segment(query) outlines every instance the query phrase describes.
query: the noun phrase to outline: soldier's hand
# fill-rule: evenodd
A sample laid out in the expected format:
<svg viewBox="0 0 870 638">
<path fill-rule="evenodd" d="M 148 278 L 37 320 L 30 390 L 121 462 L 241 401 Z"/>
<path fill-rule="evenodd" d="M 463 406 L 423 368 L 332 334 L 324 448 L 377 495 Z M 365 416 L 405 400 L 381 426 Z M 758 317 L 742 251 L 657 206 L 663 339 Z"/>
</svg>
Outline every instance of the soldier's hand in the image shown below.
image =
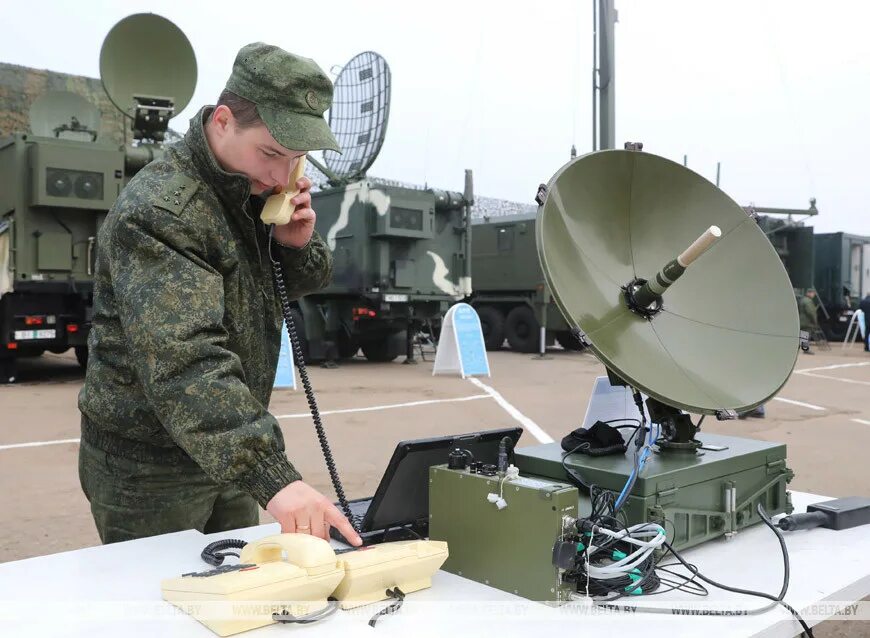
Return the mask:
<svg viewBox="0 0 870 638">
<path fill-rule="evenodd" d="M 266 510 L 280 523 L 282 533 L 304 533 L 328 540 L 330 526 L 335 527 L 352 545 L 357 546 L 363 544 L 361 539 L 345 516 L 324 496 L 302 481 L 298 480 L 288 485 L 278 492 L 268 503 Z"/>
<path fill-rule="evenodd" d="M 303 247 L 309 242 L 315 227 L 316 215 L 311 206 L 311 197 L 310 190 L 312 183 L 308 177 L 302 176 L 296 183 L 294 188 L 299 189 L 299 193 L 290 200 L 296 206 L 289 222 L 283 225 L 276 225 L 274 232 L 274 237 L 280 244 L 299 248 Z M 281 192 L 279 187 L 275 192 Z"/>
</svg>

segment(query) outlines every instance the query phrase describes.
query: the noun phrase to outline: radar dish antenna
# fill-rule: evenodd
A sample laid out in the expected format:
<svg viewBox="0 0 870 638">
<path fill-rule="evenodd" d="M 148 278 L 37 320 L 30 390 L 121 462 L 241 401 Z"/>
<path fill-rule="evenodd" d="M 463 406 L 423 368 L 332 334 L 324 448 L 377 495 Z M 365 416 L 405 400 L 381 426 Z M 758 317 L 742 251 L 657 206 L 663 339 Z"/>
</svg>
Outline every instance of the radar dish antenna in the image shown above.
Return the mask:
<svg viewBox="0 0 870 638">
<path fill-rule="evenodd" d="M 347 183 L 361 178 L 371 166 L 379 154 L 384 141 L 389 115 L 391 88 L 391 72 L 386 60 L 376 52 L 366 51 L 355 56 L 343 67 L 336 80 L 332 105 L 329 111 L 329 124 L 342 150 L 341 154 L 328 149 L 323 152 L 327 170 L 323 171 L 333 183 Z"/>
<path fill-rule="evenodd" d="M 84 141 L 95 141 L 98 137 L 101 119 L 98 107 L 80 95 L 66 91 L 48 91 L 34 101 L 29 111 L 30 127 L 34 135 Z"/>
<path fill-rule="evenodd" d="M 694 452 L 700 444 L 692 438 L 697 430 L 680 411 L 731 417 L 759 406 L 781 390 L 794 366 L 801 343 L 795 297 L 789 278 L 770 241 L 741 207 L 706 179 L 670 160 L 636 150 L 612 150 L 588 154 L 568 163 L 555 174 L 541 195 L 536 229 L 539 260 L 557 306 L 611 373 L 623 382 L 648 395 L 651 420 L 672 424 L 661 447 Z M 699 249 L 697 241 L 702 232 L 712 241 Z"/>
<path fill-rule="evenodd" d="M 192 97 L 197 78 L 197 66 L 194 51 L 187 37 L 174 23 L 158 15 L 142 13 L 129 16 L 115 24 L 104 40 L 100 54 L 100 73 L 104 89 L 112 102 L 120 111 L 133 120 L 133 130 L 135 138 L 162 141 L 170 118 L 184 109 Z"/>
</svg>

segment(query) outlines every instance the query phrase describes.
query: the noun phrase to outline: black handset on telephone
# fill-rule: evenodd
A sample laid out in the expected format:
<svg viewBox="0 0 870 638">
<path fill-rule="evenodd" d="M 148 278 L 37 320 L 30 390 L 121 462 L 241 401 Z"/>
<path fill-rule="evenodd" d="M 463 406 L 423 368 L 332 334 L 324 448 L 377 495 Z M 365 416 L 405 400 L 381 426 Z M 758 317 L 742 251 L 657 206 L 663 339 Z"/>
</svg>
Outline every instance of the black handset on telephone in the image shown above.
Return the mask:
<svg viewBox="0 0 870 638">
<path fill-rule="evenodd" d="M 355 530 L 359 531 L 361 522 L 352 514 L 340 480 L 320 416 L 316 401 L 307 372 L 303 355 L 292 314 L 289 298 L 279 262 L 272 256 L 273 235 L 276 223 L 269 223 L 269 219 L 287 219 L 282 223 L 289 223 L 293 208 L 289 201 L 297 192 L 281 193 L 270 197 L 261 216 L 264 222 L 269 224 L 269 256 L 272 266 L 275 289 L 280 301 L 287 331 L 289 336 L 294 358 L 309 406 L 317 435 L 329 474 L 341 508 Z M 295 187 L 295 183 L 304 173 L 305 159 L 303 155 L 299 160 L 291 178 L 289 187 Z M 274 210 L 275 216 L 269 216 L 269 210 Z M 289 206 L 289 214 L 286 210 Z"/>
</svg>

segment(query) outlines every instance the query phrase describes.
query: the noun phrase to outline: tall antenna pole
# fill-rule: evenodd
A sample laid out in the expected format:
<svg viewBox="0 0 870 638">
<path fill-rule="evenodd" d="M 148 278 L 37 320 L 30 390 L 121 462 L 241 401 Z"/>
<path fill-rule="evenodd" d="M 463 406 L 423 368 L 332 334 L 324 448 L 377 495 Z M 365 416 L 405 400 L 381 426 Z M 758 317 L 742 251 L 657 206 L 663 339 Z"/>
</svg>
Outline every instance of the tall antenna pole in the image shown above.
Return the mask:
<svg viewBox="0 0 870 638">
<path fill-rule="evenodd" d="M 600 103 L 600 108 L 598 112 L 600 128 L 600 149 L 615 149 L 615 55 L 614 28 L 617 21 L 617 13 L 614 7 L 614 0 L 596 0 L 600 5 L 597 12 L 598 24 L 597 30 L 599 55 L 598 62 L 598 95 Z"/>
<path fill-rule="evenodd" d="M 598 4 L 600 0 L 593 0 L 593 57 L 592 80 L 592 150 L 597 152 L 598 148 L 598 83 L 597 79 L 598 67 Z"/>
</svg>

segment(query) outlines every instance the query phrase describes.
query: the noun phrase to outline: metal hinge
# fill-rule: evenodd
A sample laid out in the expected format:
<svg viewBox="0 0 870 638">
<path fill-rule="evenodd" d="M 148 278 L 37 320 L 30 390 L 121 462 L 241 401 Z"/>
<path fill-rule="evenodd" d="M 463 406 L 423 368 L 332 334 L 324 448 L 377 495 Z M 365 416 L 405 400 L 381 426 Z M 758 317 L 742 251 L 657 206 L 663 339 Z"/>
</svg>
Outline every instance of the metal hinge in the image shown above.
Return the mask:
<svg viewBox="0 0 870 638">
<path fill-rule="evenodd" d="M 768 475 L 780 473 L 786 469 L 786 463 L 785 459 L 779 459 L 779 460 L 767 462 L 766 467 Z"/>
<path fill-rule="evenodd" d="M 679 488 L 674 487 L 663 490 L 658 491 L 656 494 L 656 504 L 662 504 L 672 502 Z"/>
</svg>

